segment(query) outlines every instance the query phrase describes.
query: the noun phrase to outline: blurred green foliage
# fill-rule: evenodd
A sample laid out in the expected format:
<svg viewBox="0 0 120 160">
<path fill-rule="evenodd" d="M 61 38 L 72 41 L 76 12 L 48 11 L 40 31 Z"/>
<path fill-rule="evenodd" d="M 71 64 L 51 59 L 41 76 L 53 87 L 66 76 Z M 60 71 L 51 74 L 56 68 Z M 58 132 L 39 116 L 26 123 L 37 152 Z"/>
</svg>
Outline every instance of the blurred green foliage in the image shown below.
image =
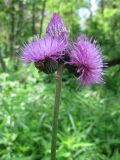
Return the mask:
<svg viewBox="0 0 120 160">
<path fill-rule="evenodd" d="M 108 60 L 120 57 L 120 20 L 120 0 L 99 0 L 95 2 L 98 7 L 96 12 L 91 11 L 92 9 L 92 1 L 84 0 L 45 0 L 33 0 L 9 0 L 0 0 L 0 61 L 1 68 L 0 71 L 0 152 L 0 160 L 50 160 L 51 128 L 55 86 L 54 75 L 47 75 L 37 72 L 33 65 L 27 65 L 23 64 L 16 58 L 16 54 L 19 50 L 19 46 L 25 41 L 31 39 L 34 34 L 39 33 L 42 26 L 42 35 L 44 34 L 46 26 L 54 12 L 58 12 L 63 18 L 68 28 L 70 28 L 70 37 L 73 39 L 77 37 L 80 33 L 86 33 L 87 35 L 95 37 L 101 46 L 102 51 Z M 63 78 L 62 100 L 60 108 L 58 140 L 57 160 L 120 160 L 120 78 L 120 66 L 116 65 L 107 69 L 104 77 L 106 84 L 104 85 L 95 85 L 88 87 L 79 86 L 75 78 L 65 70 Z M 80 18 L 79 11 L 83 8 L 90 13 L 88 18 Z M 42 12 L 45 18 L 42 21 L 42 17 Z M 85 22 L 82 24 L 82 19 Z"/>
<path fill-rule="evenodd" d="M 1 111 L 0 112 L 0 154 L 1 160 L 36 160 L 40 159 L 49 160 L 50 154 L 51 129 L 52 117 L 52 109 L 54 98 L 54 89 L 55 91 L 54 79 L 41 73 L 40 75 L 33 66 L 24 66 L 16 72 L 11 67 L 9 72 L 0 74 L 1 87 L 0 100 Z M 120 136 L 120 115 L 120 104 L 119 93 L 114 93 L 113 89 L 102 86 L 94 86 L 87 88 L 77 87 L 76 83 L 71 76 L 69 79 L 69 83 L 66 79 L 66 75 L 63 78 L 62 103 L 60 109 L 58 140 L 59 144 L 57 154 L 57 159 L 62 160 L 66 159 L 71 160 L 77 159 L 78 160 L 88 159 L 91 160 L 113 160 L 119 160 L 120 154 L 119 156 L 120 139 L 119 134 Z"/>
</svg>

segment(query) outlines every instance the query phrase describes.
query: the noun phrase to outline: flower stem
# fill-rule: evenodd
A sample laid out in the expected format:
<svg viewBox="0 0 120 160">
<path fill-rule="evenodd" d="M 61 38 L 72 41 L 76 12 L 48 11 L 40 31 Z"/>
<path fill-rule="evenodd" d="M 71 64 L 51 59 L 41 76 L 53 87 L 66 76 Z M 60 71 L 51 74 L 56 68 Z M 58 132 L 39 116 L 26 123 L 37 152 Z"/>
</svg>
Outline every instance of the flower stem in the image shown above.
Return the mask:
<svg viewBox="0 0 120 160">
<path fill-rule="evenodd" d="M 61 94 L 62 78 L 63 68 L 63 64 L 60 64 L 58 70 L 57 69 L 56 80 L 56 90 L 55 97 L 54 110 L 53 117 L 52 132 L 52 137 L 51 152 L 51 160 L 56 160 L 56 142 L 57 136 L 58 120 L 59 109 L 60 101 Z"/>
</svg>

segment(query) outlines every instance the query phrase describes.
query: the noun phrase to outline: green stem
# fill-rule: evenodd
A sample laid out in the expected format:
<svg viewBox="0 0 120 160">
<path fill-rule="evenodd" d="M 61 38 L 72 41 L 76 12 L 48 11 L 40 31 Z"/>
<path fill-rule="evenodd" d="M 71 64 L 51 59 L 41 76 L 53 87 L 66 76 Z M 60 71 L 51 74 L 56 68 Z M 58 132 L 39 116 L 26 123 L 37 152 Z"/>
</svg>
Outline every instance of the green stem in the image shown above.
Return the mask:
<svg viewBox="0 0 120 160">
<path fill-rule="evenodd" d="M 51 152 L 51 160 L 56 160 L 56 143 L 57 135 L 58 121 L 59 107 L 60 103 L 61 91 L 62 81 L 63 65 L 61 64 L 58 69 L 57 71 L 56 78 L 56 90 L 55 97 L 54 110 L 53 117 L 52 132 L 52 137 Z"/>
</svg>

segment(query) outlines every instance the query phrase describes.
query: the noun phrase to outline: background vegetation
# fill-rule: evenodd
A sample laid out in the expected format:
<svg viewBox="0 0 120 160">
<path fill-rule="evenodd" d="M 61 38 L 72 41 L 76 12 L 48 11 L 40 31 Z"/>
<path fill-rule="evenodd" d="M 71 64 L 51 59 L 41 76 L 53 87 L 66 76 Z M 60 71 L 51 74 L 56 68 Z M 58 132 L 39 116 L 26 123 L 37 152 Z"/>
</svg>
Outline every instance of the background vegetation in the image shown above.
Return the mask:
<svg viewBox="0 0 120 160">
<path fill-rule="evenodd" d="M 33 35 L 37 34 L 41 35 L 45 32 L 45 28 L 53 13 L 54 12 L 58 12 L 62 17 L 70 30 L 70 35 L 73 39 L 80 34 L 84 33 L 95 38 L 100 45 L 108 63 L 108 67 L 104 78 L 106 83 L 105 85 L 94 85 L 90 87 L 83 87 L 78 85 L 73 75 L 68 74 L 68 72 L 64 71 L 62 95 L 62 103 L 60 109 L 58 140 L 57 160 L 120 160 L 120 64 L 120 0 L 0 0 L 0 73 L 0 160 L 49 160 L 50 154 L 51 129 L 52 115 L 52 107 L 54 99 L 54 92 L 55 88 L 53 76 L 37 72 L 33 65 L 26 65 L 19 61 L 17 56 L 19 52 L 19 48 L 23 42 L 32 39 Z"/>
</svg>

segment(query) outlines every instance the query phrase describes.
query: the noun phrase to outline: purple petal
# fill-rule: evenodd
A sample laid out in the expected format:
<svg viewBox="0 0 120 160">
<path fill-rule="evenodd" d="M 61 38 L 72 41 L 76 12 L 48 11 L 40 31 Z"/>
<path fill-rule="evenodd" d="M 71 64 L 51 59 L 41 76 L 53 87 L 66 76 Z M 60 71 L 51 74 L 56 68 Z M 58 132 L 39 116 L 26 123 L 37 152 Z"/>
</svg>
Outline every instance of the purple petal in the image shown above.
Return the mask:
<svg viewBox="0 0 120 160">
<path fill-rule="evenodd" d="M 103 58 L 101 54 L 101 52 L 99 48 L 95 43 L 94 41 L 92 44 L 91 40 L 90 40 L 84 36 L 80 36 L 75 44 L 75 46 L 73 50 L 71 51 L 70 58 L 70 63 L 73 64 L 77 66 L 77 72 L 79 75 L 79 79 L 83 85 L 89 85 L 93 83 L 100 83 L 102 82 L 103 68 Z"/>
<path fill-rule="evenodd" d="M 68 37 L 68 32 L 60 16 L 56 13 L 54 13 L 53 16 L 50 21 L 46 29 L 46 34 L 54 37 L 60 37 L 66 40 Z"/>
<path fill-rule="evenodd" d="M 63 40 L 56 38 L 54 38 L 50 36 L 45 36 L 44 38 L 40 39 L 39 37 L 35 37 L 32 41 L 25 45 L 24 49 L 23 47 L 22 49 L 23 55 L 22 53 L 21 59 L 27 63 L 32 62 L 43 61 L 47 58 L 53 59 L 55 60 L 59 58 L 62 54 L 63 50 L 65 49 L 66 45 Z"/>
</svg>

